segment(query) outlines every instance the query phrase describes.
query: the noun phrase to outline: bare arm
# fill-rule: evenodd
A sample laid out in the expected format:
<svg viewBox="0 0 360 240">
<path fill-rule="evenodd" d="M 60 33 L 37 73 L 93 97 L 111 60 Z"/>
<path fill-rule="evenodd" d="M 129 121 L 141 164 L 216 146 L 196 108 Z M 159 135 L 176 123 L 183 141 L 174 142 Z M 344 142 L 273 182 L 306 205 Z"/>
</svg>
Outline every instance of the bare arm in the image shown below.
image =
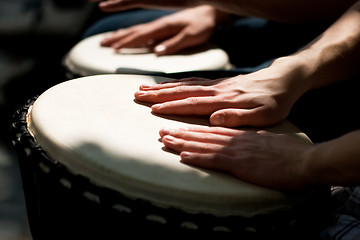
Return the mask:
<svg viewBox="0 0 360 240">
<path fill-rule="evenodd" d="M 321 0 L 311 1 L 313 0 L 296 0 L 292 1 L 284 0 L 270 0 L 266 1 L 260 0 L 227 0 L 225 5 L 223 0 L 202 0 L 203 3 L 210 4 L 220 9 L 240 15 L 245 16 L 255 16 L 277 21 L 294 23 L 311 22 L 328 22 L 336 19 L 357 0 L 342 0 L 344 1 L 337 0 L 333 1 Z"/>
<path fill-rule="evenodd" d="M 308 182 L 319 185 L 360 185 L 360 130 L 358 130 L 347 134 L 334 140 L 322 143 L 316 146 L 306 153 L 304 160 L 304 170 L 307 174 Z"/>
<path fill-rule="evenodd" d="M 124 10 L 132 8 L 183 8 L 201 5 L 212 5 L 221 10 L 243 16 L 255 16 L 277 21 L 288 22 L 294 22 L 331 21 L 339 17 L 339 15 L 353 4 L 356 0 L 332 0 L 334 1 L 320 0 L 315 1 L 307 0 L 296 0 L 292 1 L 284 0 L 270 0 L 266 1 L 260 0 L 171 0 L 173 1 L 163 0 L 113 0 L 101 2 L 99 5 L 103 11 L 115 11 Z M 90 1 L 96 2 L 100 0 L 91 0 Z"/>
<path fill-rule="evenodd" d="M 331 26 L 321 35 L 302 50 L 290 57 L 295 59 L 303 63 L 303 72 L 308 80 L 308 81 L 312 82 L 312 88 L 315 88 L 330 84 L 334 82 L 343 80 L 353 76 L 359 72 L 360 60 L 360 0 L 347 11 Z"/>
</svg>

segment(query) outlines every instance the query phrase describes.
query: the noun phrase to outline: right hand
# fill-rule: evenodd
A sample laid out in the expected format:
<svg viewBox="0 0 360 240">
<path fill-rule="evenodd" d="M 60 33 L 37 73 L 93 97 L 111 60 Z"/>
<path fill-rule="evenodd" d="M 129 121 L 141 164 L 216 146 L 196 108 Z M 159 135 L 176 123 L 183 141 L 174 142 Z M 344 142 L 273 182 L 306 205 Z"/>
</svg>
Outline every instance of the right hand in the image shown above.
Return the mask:
<svg viewBox="0 0 360 240">
<path fill-rule="evenodd" d="M 158 55 L 165 55 L 178 53 L 181 50 L 203 44 L 209 40 L 213 33 L 221 14 L 222 19 L 227 16 L 225 13 L 221 13 L 209 6 L 200 6 L 180 11 L 158 19 L 151 22 L 137 25 L 124 29 L 120 29 L 116 31 L 111 35 L 103 40 L 101 44 L 115 49 L 141 47 L 148 47 L 154 51 Z"/>
<path fill-rule="evenodd" d="M 136 101 L 154 103 L 151 108 L 153 112 L 157 114 L 174 115 L 197 115 L 210 116 L 209 120 L 212 125 L 229 127 L 248 126 L 260 127 L 276 124 L 286 118 L 292 106 L 301 95 L 308 90 L 311 84 L 311 79 L 304 72 L 304 65 L 293 57 L 278 59 L 269 67 L 249 74 L 241 75 L 230 78 L 213 80 L 197 78 L 182 79 L 153 85 L 141 85 L 138 91 L 134 93 Z"/>
</svg>

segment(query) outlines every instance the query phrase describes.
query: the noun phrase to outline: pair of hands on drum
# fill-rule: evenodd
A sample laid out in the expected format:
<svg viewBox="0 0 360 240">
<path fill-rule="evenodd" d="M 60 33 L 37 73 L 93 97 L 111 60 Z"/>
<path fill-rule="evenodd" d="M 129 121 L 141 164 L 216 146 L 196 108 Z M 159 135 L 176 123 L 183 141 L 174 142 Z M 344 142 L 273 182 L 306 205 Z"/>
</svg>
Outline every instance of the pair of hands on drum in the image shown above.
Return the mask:
<svg viewBox="0 0 360 240">
<path fill-rule="evenodd" d="M 212 80 L 196 78 L 184 79 L 160 84 L 140 86 L 140 90 L 135 93 L 135 97 L 138 101 L 154 103 L 152 111 L 159 114 L 194 115 L 210 115 L 210 121 L 212 125 L 232 127 L 243 126 L 266 126 L 278 123 L 285 119 L 293 104 L 302 93 L 299 87 L 290 87 L 289 82 L 299 76 L 298 71 L 288 65 L 288 61 L 277 60 L 270 67 L 250 74 L 237 76 L 232 78 Z M 306 150 L 310 150 L 312 146 L 286 136 L 263 131 L 244 131 L 221 127 L 198 127 L 186 129 L 160 129 L 160 135 L 165 146 L 180 153 L 182 162 L 194 165 L 228 172 L 241 179 L 261 185 L 275 188 L 288 189 L 301 188 L 306 185 L 306 179 L 302 170 L 301 164 L 303 164 L 302 156 Z"/>
<path fill-rule="evenodd" d="M 200 45 L 208 41 L 212 35 L 216 26 L 219 21 L 225 21 L 228 15 L 224 13 L 220 12 L 209 6 L 200 6 L 183 10 L 158 19 L 151 22 L 137 25 L 124 29 L 120 29 L 116 31 L 101 42 L 101 45 L 114 48 L 114 49 L 143 47 L 148 48 L 158 55 L 167 55 L 177 53 L 184 49 Z"/>
</svg>

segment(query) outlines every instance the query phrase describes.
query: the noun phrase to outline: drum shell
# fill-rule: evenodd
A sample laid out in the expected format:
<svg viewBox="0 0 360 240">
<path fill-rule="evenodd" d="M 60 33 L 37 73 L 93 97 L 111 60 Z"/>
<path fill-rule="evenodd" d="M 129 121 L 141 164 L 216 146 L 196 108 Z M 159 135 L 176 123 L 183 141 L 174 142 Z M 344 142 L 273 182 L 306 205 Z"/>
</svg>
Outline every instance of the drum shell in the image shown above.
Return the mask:
<svg viewBox="0 0 360 240">
<path fill-rule="evenodd" d="M 225 239 L 237 239 L 241 237 L 245 239 L 260 239 L 272 237 L 278 239 L 310 239 L 315 238 L 316 233 L 326 225 L 328 217 L 328 201 L 330 192 L 326 189 L 321 189 L 307 202 L 303 202 L 301 206 L 294 207 L 293 211 L 276 213 L 269 215 L 261 215 L 250 218 L 244 218 L 237 216 L 219 217 L 208 214 L 190 214 L 177 209 L 157 207 L 144 200 L 134 200 L 110 189 L 93 184 L 90 179 L 73 173 L 64 166 L 48 157 L 42 148 L 36 142 L 27 129 L 26 117 L 28 110 L 36 98 L 33 98 L 15 114 L 13 123 L 11 127 L 11 135 L 19 160 L 30 227 L 34 239 L 68 239 L 79 237 L 93 239 L 111 239 L 130 234 L 135 237 L 153 234 L 162 238 L 173 236 L 195 237 L 213 237 L 218 236 Z M 192 223 L 196 223 L 199 229 L 192 229 Z M 231 229 L 231 234 L 226 230 Z M 164 222 L 162 216 L 166 216 Z"/>
</svg>

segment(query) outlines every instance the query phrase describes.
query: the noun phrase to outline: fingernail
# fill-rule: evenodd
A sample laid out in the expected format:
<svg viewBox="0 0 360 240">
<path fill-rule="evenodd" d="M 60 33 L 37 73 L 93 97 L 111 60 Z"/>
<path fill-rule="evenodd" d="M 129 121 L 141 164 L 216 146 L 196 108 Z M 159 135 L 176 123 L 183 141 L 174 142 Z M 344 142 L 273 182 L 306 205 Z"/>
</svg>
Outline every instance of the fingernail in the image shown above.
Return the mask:
<svg viewBox="0 0 360 240">
<path fill-rule="evenodd" d="M 151 109 L 154 110 L 160 110 L 161 109 L 163 105 L 161 104 L 156 104 L 152 106 Z"/>
<path fill-rule="evenodd" d="M 166 50 L 166 46 L 164 45 L 157 45 L 154 49 L 155 52 L 160 53 L 164 52 Z"/>
<path fill-rule="evenodd" d="M 147 89 L 151 87 L 151 85 L 143 84 L 139 86 L 141 87 L 139 88 L 143 89 Z"/>
<path fill-rule="evenodd" d="M 135 94 L 136 96 L 140 97 L 145 95 L 147 93 L 144 91 L 136 91 Z"/>
<path fill-rule="evenodd" d="M 163 141 L 164 140 L 168 142 L 173 142 L 175 138 L 174 137 L 170 135 L 167 135 L 163 137 Z"/>
<path fill-rule="evenodd" d="M 182 151 L 180 155 L 182 160 L 186 160 L 191 158 L 191 153 L 189 152 L 184 151 L 183 153 Z"/>
<path fill-rule="evenodd" d="M 213 125 L 223 125 L 225 123 L 225 119 L 223 115 L 215 115 L 212 119 L 212 121 L 211 121 Z"/>
</svg>

